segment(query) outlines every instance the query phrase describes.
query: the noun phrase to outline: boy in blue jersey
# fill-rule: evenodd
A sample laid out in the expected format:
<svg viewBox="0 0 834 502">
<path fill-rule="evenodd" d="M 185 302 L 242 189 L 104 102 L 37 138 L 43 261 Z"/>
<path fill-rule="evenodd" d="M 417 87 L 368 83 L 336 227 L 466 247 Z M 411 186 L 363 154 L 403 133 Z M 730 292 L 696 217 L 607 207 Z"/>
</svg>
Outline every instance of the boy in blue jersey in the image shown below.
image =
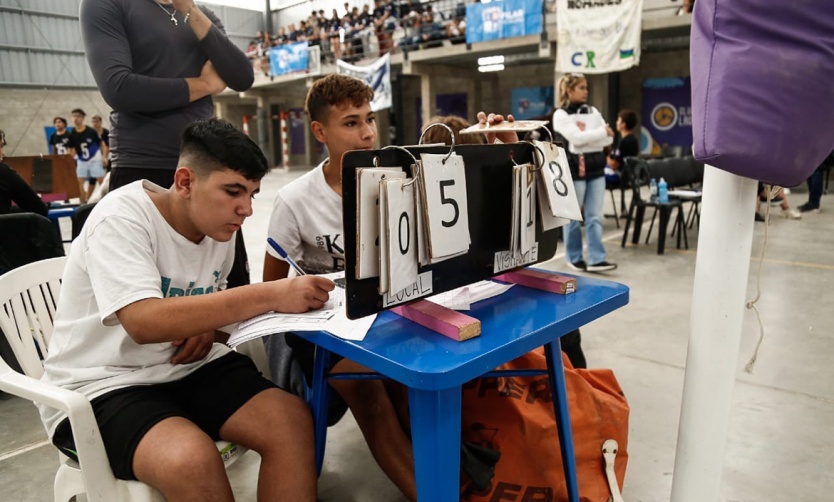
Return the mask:
<svg viewBox="0 0 834 502">
<path fill-rule="evenodd" d="M 93 192 L 96 185 L 101 183 L 105 174 L 104 167 L 104 160 L 109 156 L 109 150 L 106 144 L 95 130 L 86 126 L 85 121 L 86 114 L 82 109 L 78 108 L 72 111 L 72 117 L 74 129 L 70 134 L 71 143 L 75 150 L 77 162 L 76 172 L 78 180 L 81 203 L 85 204 Z M 89 183 L 85 192 L 85 183 L 88 179 L 95 180 Z"/>
</svg>

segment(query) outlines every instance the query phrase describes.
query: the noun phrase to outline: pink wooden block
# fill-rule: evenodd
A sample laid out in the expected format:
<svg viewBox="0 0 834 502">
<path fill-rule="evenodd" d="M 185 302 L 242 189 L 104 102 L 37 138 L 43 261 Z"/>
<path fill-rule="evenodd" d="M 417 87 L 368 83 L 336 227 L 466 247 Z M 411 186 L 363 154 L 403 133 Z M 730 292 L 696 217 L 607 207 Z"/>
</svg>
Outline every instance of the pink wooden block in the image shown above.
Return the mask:
<svg viewBox="0 0 834 502">
<path fill-rule="evenodd" d="M 457 341 L 462 341 L 480 335 L 481 325 L 479 320 L 469 316 L 434 303 L 426 300 L 419 300 L 404 306 L 394 307 L 391 311 L 405 318 Z"/>
<path fill-rule="evenodd" d="M 522 269 L 496 276 L 493 278 L 508 283 L 517 284 L 528 287 L 560 294 L 570 294 L 576 292 L 576 281 L 574 278 L 530 269 Z"/>
</svg>

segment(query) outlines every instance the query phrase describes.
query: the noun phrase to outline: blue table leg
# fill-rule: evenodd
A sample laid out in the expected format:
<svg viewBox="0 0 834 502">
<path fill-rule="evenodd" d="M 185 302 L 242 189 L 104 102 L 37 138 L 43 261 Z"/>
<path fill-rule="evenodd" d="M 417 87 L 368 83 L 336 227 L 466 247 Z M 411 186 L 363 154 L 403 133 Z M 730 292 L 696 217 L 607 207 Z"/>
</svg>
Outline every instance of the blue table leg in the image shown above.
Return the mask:
<svg viewBox="0 0 834 502">
<path fill-rule="evenodd" d="M 311 406 L 314 422 L 315 444 L 315 454 L 317 474 L 321 474 L 326 441 L 328 415 L 329 401 L 329 387 L 327 384 L 327 371 L 329 367 L 330 356 L 330 352 L 320 346 L 316 346 L 315 350 L 313 380 L 309 405 Z"/>
<path fill-rule="evenodd" d="M 459 501 L 461 421 L 461 387 L 437 391 L 426 391 L 409 388 L 409 400 L 413 449 L 418 500 L 432 502 L 455 502 Z"/>
<path fill-rule="evenodd" d="M 579 502 L 579 493 L 577 479 L 576 463 L 572 435 L 571 425 L 568 407 L 568 401 L 564 371 L 561 355 L 561 347 L 559 339 L 544 345 L 550 385 L 553 398 L 553 402 L 560 443 L 561 453 L 563 461 L 568 497 L 571 502 Z"/>
</svg>

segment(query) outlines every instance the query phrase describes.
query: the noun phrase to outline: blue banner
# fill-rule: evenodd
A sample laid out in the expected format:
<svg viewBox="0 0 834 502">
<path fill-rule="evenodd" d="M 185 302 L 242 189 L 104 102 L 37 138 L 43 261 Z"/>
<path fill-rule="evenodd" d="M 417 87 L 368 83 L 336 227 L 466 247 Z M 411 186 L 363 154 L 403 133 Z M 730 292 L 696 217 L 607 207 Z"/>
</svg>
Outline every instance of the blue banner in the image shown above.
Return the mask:
<svg viewBox="0 0 834 502">
<path fill-rule="evenodd" d="M 554 107 L 554 86 L 540 86 L 542 87 L 513 88 L 511 92 L 512 102 L 511 112 L 516 120 L 527 120 L 541 117 L 551 112 Z M 549 121 L 552 117 L 547 118 Z"/>
<path fill-rule="evenodd" d="M 306 41 L 293 44 L 288 44 L 271 48 L 269 51 L 270 73 L 275 76 L 287 74 L 293 72 L 304 71 L 308 71 L 308 45 Z"/>
<path fill-rule="evenodd" d="M 647 79 L 643 81 L 642 109 L 643 141 L 649 143 L 643 146 L 642 151 L 648 150 L 653 154 L 659 154 L 663 146 L 671 146 L 692 147 L 692 133 L 691 96 L 690 77 L 678 78 Z"/>
<path fill-rule="evenodd" d="M 466 42 L 471 43 L 537 34 L 542 32 L 542 0 L 495 0 L 488 3 L 473 3 L 466 6 Z"/>
</svg>

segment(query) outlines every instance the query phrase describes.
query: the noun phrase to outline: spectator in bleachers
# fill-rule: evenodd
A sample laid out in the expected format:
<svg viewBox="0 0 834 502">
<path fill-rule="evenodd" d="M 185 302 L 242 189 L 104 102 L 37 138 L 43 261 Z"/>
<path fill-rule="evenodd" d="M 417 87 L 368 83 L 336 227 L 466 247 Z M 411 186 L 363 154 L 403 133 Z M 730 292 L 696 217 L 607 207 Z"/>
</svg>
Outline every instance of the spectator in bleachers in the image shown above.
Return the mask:
<svg viewBox="0 0 834 502">
<path fill-rule="evenodd" d="M 288 27 L 287 34 L 287 39 L 288 37 L 287 43 L 294 43 L 299 41 L 299 32 L 296 28 L 295 23 L 290 23 Z"/>
<path fill-rule="evenodd" d="M 334 62 L 342 57 L 340 33 L 342 23 L 341 19 L 338 15 L 337 10 L 333 8 L 331 17 L 327 22 L 326 27 L 328 34 L 328 38 Z"/>
<path fill-rule="evenodd" d="M 396 8 L 393 1 L 376 0 L 376 6 L 373 13 L 374 17 L 374 24 L 379 46 L 379 55 L 382 56 L 393 48 L 392 40 L 392 35 L 397 23 Z"/>
<path fill-rule="evenodd" d="M 454 43 L 461 43 L 465 42 L 466 30 L 466 25 L 465 16 L 463 17 L 455 17 L 447 26 L 447 37 Z"/>
<path fill-rule="evenodd" d="M 272 40 L 272 47 L 284 45 L 289 40 L 286 33 L 286 29 L 283 27 L 279 27 L 277 33 Z"/>
</svg>

